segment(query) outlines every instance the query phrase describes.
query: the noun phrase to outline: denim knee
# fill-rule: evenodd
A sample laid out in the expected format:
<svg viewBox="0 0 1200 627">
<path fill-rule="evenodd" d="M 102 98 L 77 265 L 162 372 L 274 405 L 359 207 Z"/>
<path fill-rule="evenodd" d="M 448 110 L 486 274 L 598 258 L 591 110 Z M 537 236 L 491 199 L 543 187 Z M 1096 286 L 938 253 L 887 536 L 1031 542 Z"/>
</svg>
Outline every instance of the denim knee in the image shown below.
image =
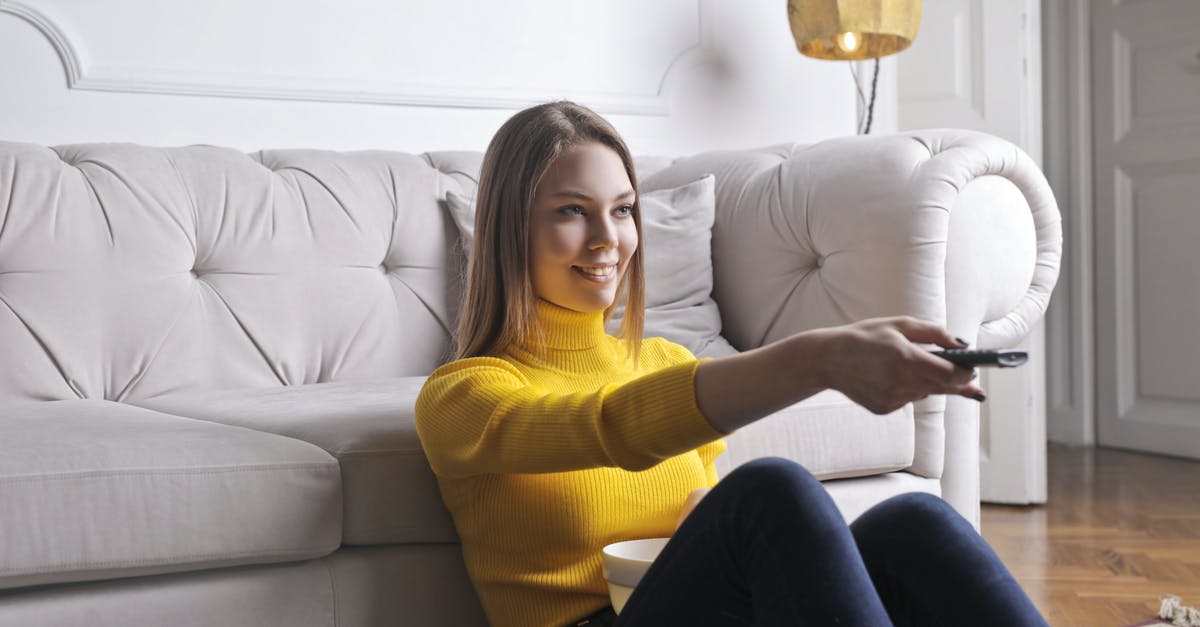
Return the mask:
<svg viewBox="0 0 1200 627">
<path fill-rule="evenodd" d="M 776 457 L 769 457 L 752 460 L 738 467 L 720 482 L 738 493 L 750 509 L 758 510 L 776 521 L 784 521 L 806 527 L 833 526 L 845 526 L 844 520 L 823 486 L 807 469 L 793 461 Z"/>
<path fill-rule="evenodd" d="M 957 511 L 944 500 L 936 495 L 922 492 L 909 492 L 892 497 L 871 508 L 885 515 L 892 524 L 902 524 L 925 528 L 938 526 L 961 519 Z"/>
<path fill-rule="evenodd" d="M 940 542 L 951 542 L 956 537 L 976 535 L 973 528 L 951 505 L 938 496 L 921 492 L 912 492 L 894 496 L 874 506 L 852 523 L 852 528 L 865 533 L 878 542 L 896 542 L 911 543 L 930 538 L 938 538 Z M 913 530 L 923 530 L 914 539 Z M 856 532 L 856 536 L 864 535 Z"/>
<path fill-rule="evenodd" d="M 746 490 L 769 492 L 804 490 L 824 490 L 819 481 L 801 465 L 791 460 L 778 457 L 765 457 L 752 460 L 741 465 L 723 479 L 722 483 L 729 481 L 742 484 L 741 489 Z"/>
</svg>

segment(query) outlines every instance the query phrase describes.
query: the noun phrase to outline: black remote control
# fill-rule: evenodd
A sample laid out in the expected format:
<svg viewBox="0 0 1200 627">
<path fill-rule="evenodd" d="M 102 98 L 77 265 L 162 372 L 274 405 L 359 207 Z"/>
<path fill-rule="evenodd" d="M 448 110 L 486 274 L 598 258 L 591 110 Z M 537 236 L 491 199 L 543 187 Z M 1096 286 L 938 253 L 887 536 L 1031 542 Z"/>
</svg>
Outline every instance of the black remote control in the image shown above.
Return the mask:
<svg viewBox="0 0 1200 627">
<path fill-rule="evenodd" d="M 949 349 L 933 351 L 933 354 L 948 360 L 958 365 L 966 367 L 980 367 L 984 366 L 1005 367 L 1015 367 L 1024 364 L 1028 358 L 1027 352 L 1018 350 L 994 350 Z"/>
</svg>

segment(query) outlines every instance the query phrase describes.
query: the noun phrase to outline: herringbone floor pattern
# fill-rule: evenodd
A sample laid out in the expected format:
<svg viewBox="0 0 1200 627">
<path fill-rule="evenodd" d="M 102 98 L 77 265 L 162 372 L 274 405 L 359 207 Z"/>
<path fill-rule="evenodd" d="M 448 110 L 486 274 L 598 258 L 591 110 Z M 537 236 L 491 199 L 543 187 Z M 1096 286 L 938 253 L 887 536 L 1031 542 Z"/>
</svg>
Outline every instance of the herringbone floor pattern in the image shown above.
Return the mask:
<svg viewBox="0 0 1200 627">
<path fill-rule="evenodd" d="M 1050 446 L 1048 462 L 1048 504 L 1034 507 L 984 506 L 981 519 L 982 532 L 1053 626 L 1105 627 L 1131 625 L 1156 618 L 1162 594 L 1180 595 L 1185 605 L 1200 606 L 1200 462 L 1102 448 Z"/>
</svg>

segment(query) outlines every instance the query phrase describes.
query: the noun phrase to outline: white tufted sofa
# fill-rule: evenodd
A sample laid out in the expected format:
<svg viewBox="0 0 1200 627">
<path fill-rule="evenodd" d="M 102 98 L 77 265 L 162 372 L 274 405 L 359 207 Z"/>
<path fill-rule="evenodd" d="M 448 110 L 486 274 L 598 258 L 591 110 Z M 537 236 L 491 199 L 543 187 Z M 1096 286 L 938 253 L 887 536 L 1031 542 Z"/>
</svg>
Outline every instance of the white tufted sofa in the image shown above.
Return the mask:
<svg viewBox="0 0 1200 627">
<path fill-rule="evenodd" d="M 448 189 L 472 194 L 481 154 L 269 150 L 250 154 L 209 146 L 164 149 L 118 144 L 46 147 L 0 143 L 0 626 L 481 625 L 485 622 L 462 565 L 455 533 L 413 429 L 412 406 L 424 376 L 445 359 L 460 289 L 457 234 L 443 204 Z M 1042 174 L 1026 155 L 1001 139 L 965 131 L 933 130 L 637 162 L 643 190 L 676 186 L 709 172 L 717 175 L 717 212 L 712 241 L 716 296 L 728 341 L 743 350 L 799 331 L 878 315 L 907 314 L 944 323 L 980 347 L 1010 346 L 1042 316 L 1057 274 L 1061 241 L 1058 211 Z M 724 469 L 766 453 L 793 457 L 825 480 L 848 519 L 890 494 L 917 489 L 941 494 L 972 521 L 978 514 L 978 412 L 973 400 L 931 398 L 889 416 L 873 416 L 830 391 L 731 435 Z"/>
</svg>

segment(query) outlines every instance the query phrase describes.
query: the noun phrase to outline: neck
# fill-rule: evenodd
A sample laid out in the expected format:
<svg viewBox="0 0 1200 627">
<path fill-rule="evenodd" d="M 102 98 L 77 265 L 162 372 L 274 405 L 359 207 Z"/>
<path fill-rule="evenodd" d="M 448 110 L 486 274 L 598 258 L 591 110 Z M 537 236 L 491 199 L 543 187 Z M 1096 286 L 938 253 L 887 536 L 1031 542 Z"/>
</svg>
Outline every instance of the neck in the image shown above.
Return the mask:
<svg viewBox="0 0 1200 627">
<path fill-rule="evenodd" d="M 559 306 L 539 298 L 536 302 L 536 312 L 544 333 L 545 347 L 549 349 L 562 349 L 571 350 L 593 348 L 600 344 L 608 335 L 605 330 L 603 311 L 588 313 L 576 311 Z"/>
</svg>

